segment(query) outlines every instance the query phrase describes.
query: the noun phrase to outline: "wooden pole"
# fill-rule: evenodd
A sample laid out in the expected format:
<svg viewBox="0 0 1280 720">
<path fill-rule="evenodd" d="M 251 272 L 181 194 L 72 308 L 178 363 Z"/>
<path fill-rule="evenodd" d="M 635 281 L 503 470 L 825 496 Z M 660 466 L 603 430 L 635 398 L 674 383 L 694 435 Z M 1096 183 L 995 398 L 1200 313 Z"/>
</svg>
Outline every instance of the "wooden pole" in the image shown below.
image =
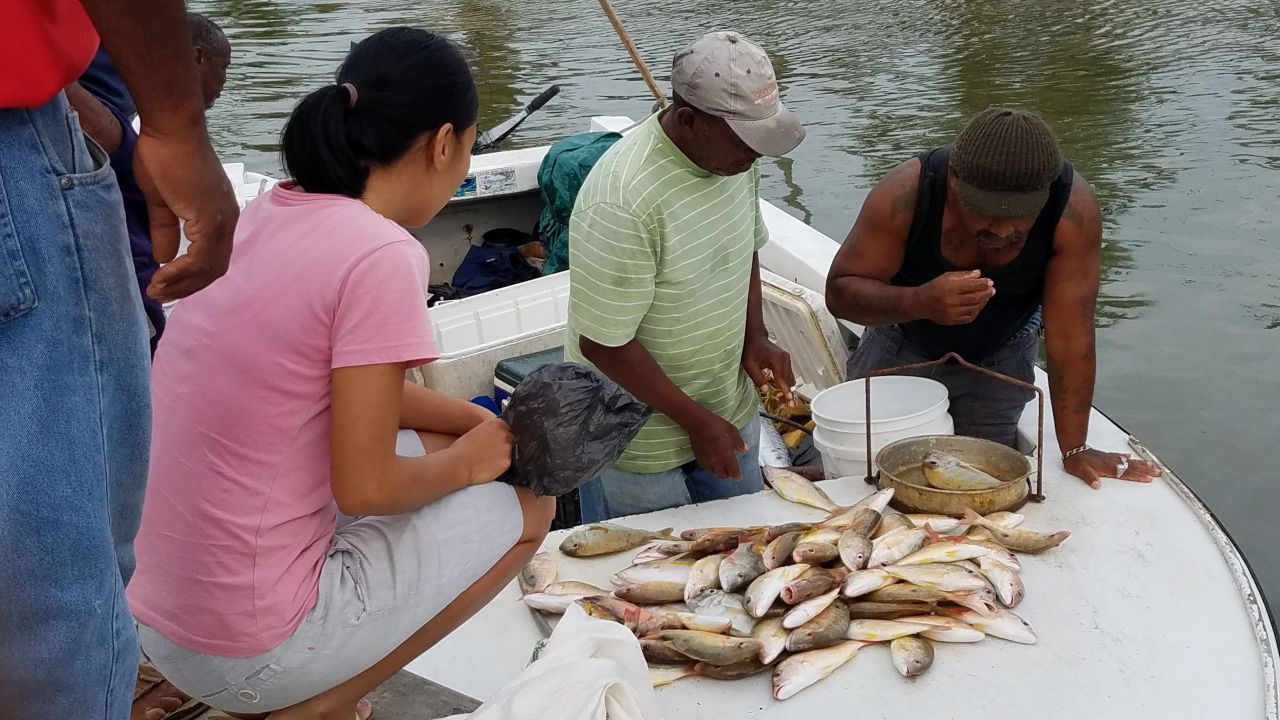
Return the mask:
<svg viewBox="0 0 1280 720">
<path fill-rule="evenodd" d="M 649 89 L 656 99 L 661 108 L 666 108 L 669 103 L 668 99 L 653 77 L 635 45 L 611 6 L 609 0 L 599 0 L 599 2 L 644 80 Z"/>
</svg>

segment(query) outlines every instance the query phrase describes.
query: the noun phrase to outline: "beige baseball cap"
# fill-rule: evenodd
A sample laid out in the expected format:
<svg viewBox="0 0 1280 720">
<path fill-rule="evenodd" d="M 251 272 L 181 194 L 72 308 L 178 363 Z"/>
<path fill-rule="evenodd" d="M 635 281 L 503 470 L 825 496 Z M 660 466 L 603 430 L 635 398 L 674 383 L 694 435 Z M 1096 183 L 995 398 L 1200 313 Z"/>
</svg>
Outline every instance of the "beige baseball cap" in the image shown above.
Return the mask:
<svg viewBox="0 0 1280 720">
<path fill-rule="evenodd" d="M 725 119 L 742 141 L 761 155 L 773 157 L 783 156 L 796 148 L 805 139 L 806 131 L 797 118 L 781 102 L 776 78 L 770 59 L 762 48 L 736 32 L 719 31 L 706 34 L 678 52 L 674 59 L 671 81 L 675 94 L 694 107 L 711 115 Z"/>
</svg>

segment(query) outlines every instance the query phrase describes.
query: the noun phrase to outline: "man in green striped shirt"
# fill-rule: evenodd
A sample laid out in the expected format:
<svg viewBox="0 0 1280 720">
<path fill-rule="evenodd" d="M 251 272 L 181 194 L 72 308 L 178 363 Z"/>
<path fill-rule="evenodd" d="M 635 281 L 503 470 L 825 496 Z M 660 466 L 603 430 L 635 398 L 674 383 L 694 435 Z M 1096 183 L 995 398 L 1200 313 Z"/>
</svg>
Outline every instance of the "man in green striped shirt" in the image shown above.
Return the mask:
<svg viewBox="0 0 1280 720">
<path fill-rule="evenodd" d="M 757 250 L 769 240 L 759 207 L 759 157 L 789 153 L 805 137 L 802 126 L 780 101 L 772 64 L 762 49 L 736 33 L 718 32 L 703 36 L 676 55 L 671 77 L 675 100 L 673 107 L 647 120 L 609 150 L 594 167 L 578 195 L 569 230 L 570 295 L 566 359 L 591 365 L 656 409 L 652 417 L 613 467 L 581 488 L 583 521 L 592 521 L 758 491 L 763 487 L 758 456 L 759 424 L 757 387 L 772 381 L 788 393 L 793 382 L 789 356 L 769 340 L 762 316 Z"/>
</svg>

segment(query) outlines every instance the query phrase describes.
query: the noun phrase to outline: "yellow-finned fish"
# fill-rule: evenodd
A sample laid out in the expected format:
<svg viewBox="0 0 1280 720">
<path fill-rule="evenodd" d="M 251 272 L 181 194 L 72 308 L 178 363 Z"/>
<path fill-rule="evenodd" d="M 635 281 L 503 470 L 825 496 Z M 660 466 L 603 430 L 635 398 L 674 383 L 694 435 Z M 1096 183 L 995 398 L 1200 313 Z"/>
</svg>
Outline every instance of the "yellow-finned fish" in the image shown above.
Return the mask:
<svg viewBox="0 0 1280 720">
<path fill-rule="evenodd" d="M 938 451 L 931 451 L 925 456 L 922 466 L 923 475 L 928 484 L 935 488 L 949 490 L 975 490 L 995 487 L 1004 483 L 1000 480 L 966 462 L 946 453 Z"/>
<path fill-rule="evenodd" d="M 784 499 L 795 503 L 807 505 L 829 512 L 835 511 L 842 508 L 829 498 L 824 491 L 819 488 L 812 482 L 793 472 L 779 468 L 765 467 L 764 472 L 765 479 L 778 495 Z"/>
<path fill-rule="evenodd" d="M 654 531 L 630 528 L 610 523 L 595 523 L 575 530 L 566 537 L 559 547 L 561 552 L 572 557 L 586 557 L 619 552 L 639 547 L 653 540 L 678 540 L 671 533 L 672 527 Z"/>
<path fill-rule="evenodd" d="M 845 641 L 829 647 L 796 654 L 789 657 L 776 667 L 773 676 L 773 694 L 776 700 L 786 700 L 802 690 L 827 677 L 838 668 L 854 658 L 860 649 L 869 643 L 853 641 Z"/>
<path fill-rule="evenodd" d="M 975 513 L 972 509 L 966 508 L 964 519 L 976 526 L 982 527 L 988 531 L 996 543 L 1010 550 L 1026 553 L 1039 553 L 1056 547 L 1069 537 L 1070 532 L 1065 530 L 1050 534 L 1039 533 L 1020 529 L 1007 529 Z"/>
<path fill-rule="evenodd" d="M 892 660 L 895 667 L 904 677 L 914 677 L 923 673 L 932 665 L 934 658 L 934 650 L 932 645 L 928 640 L 913 635 L 893 639 L 890 645 Z"/>
</svg>

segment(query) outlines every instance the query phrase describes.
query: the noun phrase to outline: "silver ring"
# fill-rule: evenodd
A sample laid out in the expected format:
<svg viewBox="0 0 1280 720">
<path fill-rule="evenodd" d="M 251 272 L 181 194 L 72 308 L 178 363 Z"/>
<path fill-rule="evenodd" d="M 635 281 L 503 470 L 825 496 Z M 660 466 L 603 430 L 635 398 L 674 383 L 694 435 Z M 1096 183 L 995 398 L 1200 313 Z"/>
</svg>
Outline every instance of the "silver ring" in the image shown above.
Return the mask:
<svg viewBox="0 0 1280 720">
<path fill-rule="evenodd" d="M 1129 460 L 1123 457 L 1116 466 L 1115 478 L 1121 478 L 1129 468 Z"/>
</svg>

